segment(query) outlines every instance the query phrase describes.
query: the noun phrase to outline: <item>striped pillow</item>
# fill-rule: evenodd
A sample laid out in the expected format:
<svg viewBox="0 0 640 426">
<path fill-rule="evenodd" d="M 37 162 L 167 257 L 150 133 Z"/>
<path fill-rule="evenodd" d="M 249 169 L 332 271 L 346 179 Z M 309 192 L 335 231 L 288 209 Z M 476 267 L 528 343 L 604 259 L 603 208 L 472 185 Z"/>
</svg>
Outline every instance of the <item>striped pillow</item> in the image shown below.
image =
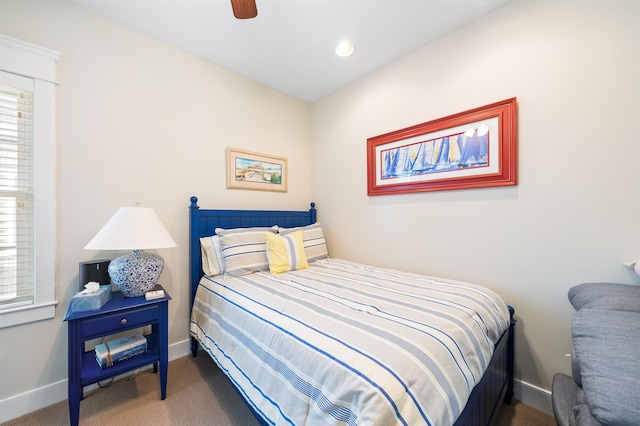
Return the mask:
<svg viewBox="0 0 640 426">
<path fill-rule="evenodd" d="M 266 254 L 266 243 L 265 232 L 277 233 L 277 225 L 270 228 L 265 227 L 243 228 L 228 229 L 216 228 L 216 233 L 219 237 L 221 250 L 224 273 L 224 277 L 240 276 L 259 271 L 264 271 L 269 270 L 268 260 Z"/>
<path fill-rule="evenodd" d="M 267 250 L 267 256 L 271 273 L 276 274 L 293 270 L 304 269 L 308 268 L 308 264 L 306 258 L 303 243 L 303 235 L 301 230 L 290 233 L 285 236 L 278 235 L 267 232 L 265 234 Z"/>
<path fill-rule="evenodd" d="M 206 276 L 216 276 L 222 274 L 224 271 L 222 267 L 222 259 L 220 251 L 220 246 L 219 237 L 216 235 L 200 238 L 202 259 L 202 269 Z"/>
<path fill-rule="evenodd" d="M 329 257 L 325 238 L 320 223 L 316 221 L 316 223 L 304 227 L 290 228 L 279 228 L 279 234 L 284 236 L 289 234 L 298 230 L 302 230 L 303 238 L 303 243 L 307 262 L 311 263 L 313 261 Z"/>
</svg>

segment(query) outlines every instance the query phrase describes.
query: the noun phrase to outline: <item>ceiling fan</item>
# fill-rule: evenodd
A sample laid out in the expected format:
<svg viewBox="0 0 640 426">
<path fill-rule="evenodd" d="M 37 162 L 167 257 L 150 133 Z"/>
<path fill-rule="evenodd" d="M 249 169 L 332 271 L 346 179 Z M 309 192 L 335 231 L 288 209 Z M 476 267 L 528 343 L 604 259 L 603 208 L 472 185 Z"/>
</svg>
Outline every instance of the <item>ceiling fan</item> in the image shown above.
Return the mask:
<svg viewBox="0 0 640 426">
<path fill-rule="evenodd" d="M 253 18 L 257 16 L 257 8 L 255 0 L 231 0 L 232 7 L 234 16 L 238 19 L 248 19 Z"/>
</svg>

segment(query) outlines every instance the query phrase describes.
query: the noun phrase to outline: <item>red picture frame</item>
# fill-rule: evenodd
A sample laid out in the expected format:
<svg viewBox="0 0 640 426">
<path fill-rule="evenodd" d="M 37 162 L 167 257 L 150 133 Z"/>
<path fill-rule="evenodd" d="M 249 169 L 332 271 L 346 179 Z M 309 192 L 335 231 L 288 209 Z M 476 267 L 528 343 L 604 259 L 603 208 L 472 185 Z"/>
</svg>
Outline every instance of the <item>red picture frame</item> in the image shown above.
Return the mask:
<svg viewBox="0 0 640 426">
<path fill-rule="evenodd" d="M 517 128 L 516 97 L 367 139 L 367 187 L 369 196 L 419 192 L 508 186 L 517 185 Z"/>
</svg>

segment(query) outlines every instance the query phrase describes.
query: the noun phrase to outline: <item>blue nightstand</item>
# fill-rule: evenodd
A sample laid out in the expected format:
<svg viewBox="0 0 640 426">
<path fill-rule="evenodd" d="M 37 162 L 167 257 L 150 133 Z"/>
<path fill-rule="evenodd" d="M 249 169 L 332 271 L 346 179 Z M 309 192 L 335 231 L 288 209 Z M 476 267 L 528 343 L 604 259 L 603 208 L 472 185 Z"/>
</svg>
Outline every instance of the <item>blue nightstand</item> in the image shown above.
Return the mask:
<svg viewBox="0 0 640 426">
<path fill-rule="evenodd" d="M 121 292 L 114 292 L 112 298 L 101 309 L 93 311 L 73 312 L 68 308 L 64 321 L 68 321 L 68 388 L 70 420 L 72 426 L 78 426 L 80 401 L 83 397 L 83 387 L 153 363 L 154 373 L 158 372 L 158 363 L 160 368 L 161 400 L 166 398 L 167 367 L 168 361 L 168 302 L 171 298 L 165 289 L 165 297 L 149 300 L 144 297 L 128 298 L 124 297 Z M 151 325 L 152 333 L 146 336 L 148 341 L 147 352 L 107 368 L 100 369 L 93 350 L 84 352 L 86 341 L 145 326 Z M 162 286 L 158 285 L 152 290 L 164 290 Z"/>
</svg>

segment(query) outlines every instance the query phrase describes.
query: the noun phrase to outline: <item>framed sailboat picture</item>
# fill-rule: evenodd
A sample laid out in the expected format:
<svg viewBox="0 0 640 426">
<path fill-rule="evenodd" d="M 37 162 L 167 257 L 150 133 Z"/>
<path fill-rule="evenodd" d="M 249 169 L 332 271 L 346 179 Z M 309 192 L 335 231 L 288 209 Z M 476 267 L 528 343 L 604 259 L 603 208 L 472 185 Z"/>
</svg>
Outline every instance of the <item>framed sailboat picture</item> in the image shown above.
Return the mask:
<svg viewBox="0 0 640 426">
<path fill-rule="evenodd" d="M 517 136 L 516 97 L 395 131 L 367 139 L 367 179 L 369 196 L 378 195 L 517 185 Z"/>
</svg>

